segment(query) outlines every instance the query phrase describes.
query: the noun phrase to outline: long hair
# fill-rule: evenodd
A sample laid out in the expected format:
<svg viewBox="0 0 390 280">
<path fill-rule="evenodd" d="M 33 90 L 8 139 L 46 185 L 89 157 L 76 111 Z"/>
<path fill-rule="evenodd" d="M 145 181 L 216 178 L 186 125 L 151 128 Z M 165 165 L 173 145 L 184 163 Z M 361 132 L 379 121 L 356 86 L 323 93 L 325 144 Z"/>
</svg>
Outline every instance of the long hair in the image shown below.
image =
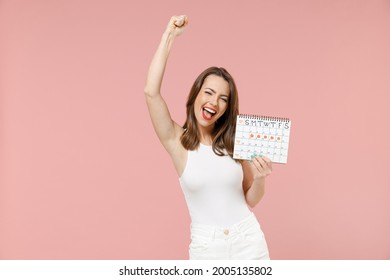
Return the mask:
<svg viewBox="0 0 390 280">
<path fill-rule="evenodd" d="M 227 154 L 233 158 L 234 140 L 236 122 L 236 118 L 238 114 L 238 97 L 236 85 L 231 75 L 223 67 L 210 67 L 202 72 L 195 81 L 190 91 L 186 106 L 187 117 L 183 127 L 184 131 L 181 137 L 181 144 L 188 150 L 194 150 L 198 148 L 200 143 L 200 134 L 198 130 L 196 116 L 195 118 L 194 105 L 195 101 L 201 89 L 205 79 L 210 75 L 215 75 L 221 77 L 228 82 L 230 94 L 229 95 L 226 112 L 216 121 L 212 134 L 213 139 L 212 146 L 214 153 L 220 156 L 223 156 Z"/>
</svg>

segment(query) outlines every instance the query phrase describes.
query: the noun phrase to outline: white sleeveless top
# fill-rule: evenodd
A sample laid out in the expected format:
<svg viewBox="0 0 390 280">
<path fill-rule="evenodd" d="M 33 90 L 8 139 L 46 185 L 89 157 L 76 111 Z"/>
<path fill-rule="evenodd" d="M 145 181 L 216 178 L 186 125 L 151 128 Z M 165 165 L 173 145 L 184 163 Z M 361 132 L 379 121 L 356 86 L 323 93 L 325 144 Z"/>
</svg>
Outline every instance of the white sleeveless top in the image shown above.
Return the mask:
<svg viewBox="0 0 390 280">
<path fill-rule="evenodd" d="M 241 164 L 236 162 L 229 156 L 219 156 L 214 153 L 212 147 L 200 144 L 199 149 L 192 151 L 188 151 L 187 162 L 183 173 L 179 179 L 188 207 L 192 222 L 197 223 L 222 227 L 228 227 L 240 221 L 250 215 L 251 212 L 246 203 L 242 186 L 243 176 L 243 172 Z"/>
</svg>

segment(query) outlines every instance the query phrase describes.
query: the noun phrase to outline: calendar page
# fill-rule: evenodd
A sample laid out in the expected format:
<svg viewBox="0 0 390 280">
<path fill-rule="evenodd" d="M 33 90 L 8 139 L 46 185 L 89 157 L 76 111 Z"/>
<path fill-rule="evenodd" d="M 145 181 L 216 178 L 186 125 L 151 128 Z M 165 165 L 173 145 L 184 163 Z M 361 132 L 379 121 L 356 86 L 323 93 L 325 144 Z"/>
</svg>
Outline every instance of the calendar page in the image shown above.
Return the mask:
<svg viewBox="0 0 390 280">
<path fill-rule="evenodd" d="M 287 163 L 288 149 L 290 136 L 291 122 L 288 118 L 275 117 L 251 115 L 238 115 L 237 119 L 234 150 L 233 158 L 238 159 L 251 160 L 253 156 L 265 156 L 271 159 L 272 162 L 277 163 Z"/>
</svg>

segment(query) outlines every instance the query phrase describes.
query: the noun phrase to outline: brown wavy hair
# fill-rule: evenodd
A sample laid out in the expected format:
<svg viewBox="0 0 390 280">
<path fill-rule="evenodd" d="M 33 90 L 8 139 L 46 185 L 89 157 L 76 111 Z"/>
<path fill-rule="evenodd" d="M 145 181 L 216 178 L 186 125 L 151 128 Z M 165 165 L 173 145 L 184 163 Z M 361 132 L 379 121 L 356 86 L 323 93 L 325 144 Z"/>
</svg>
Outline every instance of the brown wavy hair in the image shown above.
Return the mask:
<svg viewBox="0 0 390 280">
<path fill-rule="evenodd" d="M 200 134 L 198 130 L 196 116 L 195 118 L 194 105 L 195 101 L 201 89 L 205 79 L 210 75 L 215 75 L 221 77 L 228 82 L 230 94 L 229 95 L 226 112 L 216 121 L 212 134 L 213 139 L 212 146 L 214 153 L 220 156 L 223 156 L 227 154 L 233 158 L 234 141 L 236 122 L 236 118 L 239 112 L 237 88 L 233 78 L 227 71 L 227 70 L 221 67 L 210 67 L 203 71 L 196 79 L 190 91 L 186 106 L 187 117 L 183 126 L 184 130 L 183 134 L 181 136 L 181 142 L 185 149 L 190 150 L 194 150 L 198 148 L 200 143 Z"/>
</svg>

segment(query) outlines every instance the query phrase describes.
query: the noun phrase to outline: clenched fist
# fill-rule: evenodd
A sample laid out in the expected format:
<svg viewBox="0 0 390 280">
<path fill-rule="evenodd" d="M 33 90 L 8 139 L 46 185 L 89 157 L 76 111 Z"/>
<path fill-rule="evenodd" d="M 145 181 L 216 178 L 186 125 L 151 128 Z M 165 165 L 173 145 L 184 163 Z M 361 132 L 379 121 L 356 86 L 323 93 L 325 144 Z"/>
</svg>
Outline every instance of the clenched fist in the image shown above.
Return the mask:
<svg viewBox="0 0 390 280">
<path fill-rule="evenodd" d="M 187 16 L 183 15 L 179 16 L 172 16 L 168 24 L 166 31 L 168 33 L 175 36 L 175 37 L 183 33 L 188 24 L 188 20 Z"/>
</svg>

